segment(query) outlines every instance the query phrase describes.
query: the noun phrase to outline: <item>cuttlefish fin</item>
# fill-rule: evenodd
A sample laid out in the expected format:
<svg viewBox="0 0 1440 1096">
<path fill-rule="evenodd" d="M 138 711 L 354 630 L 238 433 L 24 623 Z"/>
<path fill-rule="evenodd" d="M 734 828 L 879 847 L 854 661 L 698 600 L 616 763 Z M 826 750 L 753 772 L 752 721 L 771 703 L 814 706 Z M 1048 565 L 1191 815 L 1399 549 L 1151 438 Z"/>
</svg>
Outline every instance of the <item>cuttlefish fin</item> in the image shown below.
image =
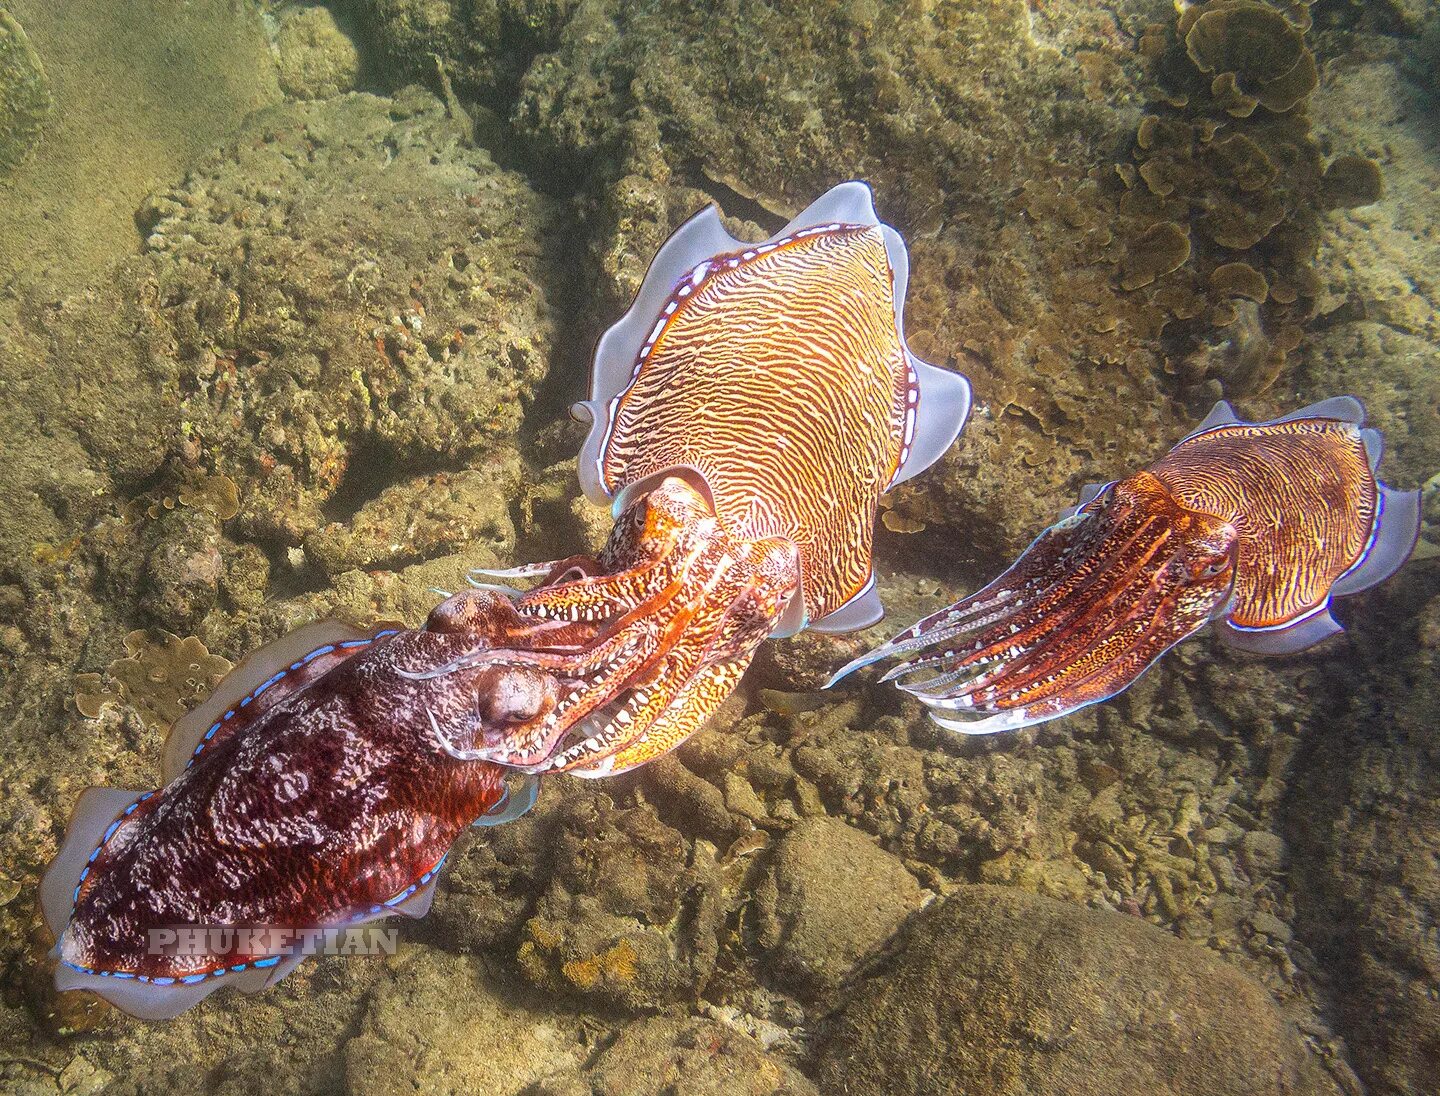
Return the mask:
<svg viewBox="0 0 1440 1096">
<path fill-rule="evenodd" d="M 612 498 L 602 479 L 600 463 L 611 426 L 611 408 L 614 400 L 631 386 L 642 349 L 676 286 L 712 256 L 744 247 L 723 228 L 717 207 L 711 204 L 684 222 L 656 253 L 633 303 L 624 316 L 606 331 L 597 344 L 591 375 L 590 398 L 573 405 L 572 415 L 591 426 L 579 460 L 579 475 L 583 491 L 592 502 L 605 506 Z"/>
<path fill-rule="evenodd" d="M 1225 618 L 1215 621 L 1216 632 L 1227 645 L 1243 651 L 1272 656 L 1291 654 L 1302 651 L 1343 630 L 1342 626 L 1330 614 L 1328 601 L 1317 610 L 1297 621 L 1273 628 L 1255 629 L 1238 627 Z"/>
<path fill-rule="evenodd" d="M 973 401 L 971 387 L 966 377 L 924 362 L 906 348 L 906 355 L 916 377 L 918 400 L 913 436 L 907 457 L 897 470 L 890 483 L 892 487 L 913 477 L 934 464 L 952 445 L 968 419 Z M 897 325 L 903 303 L 897 296 Z M 903 326 L 900 330 L 903 339 Z"/>
<path fill-rule="evenodd" d="M 1207 415 L 1183 440 L 1187 440 L 1223 426 L 1239 424 L 1243 422 L 1228 401 L 1220 400 L 1215 404 Z"/>
<path fill-rule="evenodd" d="M 92 786 L 82 793 L 76 803 L 60 849 L 43 876 L 39 892 L 41 912 L 48 927 L 58 937 L 72 916 L 78 889 L 87 874 L 91 856 L 114 832 L 111 828 L 130 816 L 145 795 L 145 791 Z"/>
<path fill-rule="evenodd" d="M 1203 421 L 1182 440 L 1188 440 L 1221 427 L 1233 425 L 1268 426 L 1303 419 L 1329 419 L 1347 422 L 1360 426 L 1365 420 L 1364 405 L 1354 396 L 1340 396 L 1325 399 L 1272 420 L 1252 423 L 1242 419 L 1228 401 L 1222 399 L 1216 403 Z M 1378 464 L 1378 453 L 1374 453 L 1374 461 Z"/>
<path fill-rule="evenodd" d="M 471 824 L 476 828 L 487 828 L 501 825 L 515 820 L 527 813 L 537 802 L 539 791 L 539 775 L 523 773 L 510 777 L 515 787 L 507 787 L 504 796 L 485 813 Z"/>
<path fill-rule="evenodd" d="M 1371 542 L 1362 558 L 1334 583 L 1331 589 L 1331 596 L 1351 594 L 1370 588 L 1394 574 L 1412 554 L 1419 537 L 1421 518 L 1421 494 L 1418 490 L 1398 491 L 1379 483 L 1377 512 Z"/>
<path fill-rule="evenodd" d="M 879 223 L 873 205 L 873 194 L 868 184 L 859 180 L 850 180 L 836 185 L 818 197 L 769 240 L 782 239 L 804 230 L 834 223 L 841 224 L 872 226 Z"/>
<path fill-rule="evenodd" d="M 1064 509 L 1060 515 L 1060 520 L 1069 519 L 1094 500 L 1117 481 L 1088 483 L 1083 486 L 1079 494 L 1077 503 Z"/>
<path fill-rule="evenodd" d="M 1365 410 L 1361 401 L 1354 397 L 1349 395 L 1329 398 L 1307 406 L 1273 420 L 1255 425 L 1273 425 L 1286 422 L 1309 418 L 1330 419 L 1348 422 L 1358 426 L 1365 421 Z"/>
<path fill-rule="evenodd" d="M 908 454 L 891 479 L 890 487 L 910 479 L 936 462 L 952 445 L 968 419 L 973 403 L 971 386 L 964 376 L 923 361 L 905 346 L 904 306 L 908 289 L 909 269 L 908 249 L 899 233 L 889 225 L 880 224 L 891 268 L 896 330 L 916 379 L 918 402 Z M 855 223 L 878 224 L 868 186 L 859 182 L 842 185 L 864 187 L 867 219 Z"/>
<path fill-rule="evenodd" d="M 866 586 L 858 593 L 835 610 L 810 625 L 811 629 L 820 633 L 841 633 L 862 629 L 879 622 L 884 617 L 884 610 L 872 575 Z"/>
</svg>

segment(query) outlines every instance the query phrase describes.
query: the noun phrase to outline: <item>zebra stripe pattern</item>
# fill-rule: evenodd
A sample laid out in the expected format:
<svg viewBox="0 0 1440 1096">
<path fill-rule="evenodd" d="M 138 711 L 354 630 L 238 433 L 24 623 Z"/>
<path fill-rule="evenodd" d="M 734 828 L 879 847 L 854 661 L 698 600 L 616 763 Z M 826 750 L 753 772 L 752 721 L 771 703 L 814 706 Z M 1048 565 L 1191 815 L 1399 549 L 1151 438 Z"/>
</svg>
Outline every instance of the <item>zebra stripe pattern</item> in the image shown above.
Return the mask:
<svg viewBox="0 0 1440 1096">
<path fill-rule="evenodd" d="M 870 579 L 873 526 L 879 498 L 902 464 L 918 410 L 918 384 L 896 329 L 891 268 L 879 227 L 830 224 L 700 264 L 675 288 L 639 354 L 632 382 L 613 402 L 610 433 L 599 453 L 601 480 L 612 494 L 654 473 L 686 465 L 697 468 L 711 489 L 717 515 L 727 535 L 748 540 L 782 536 L 798 548 L 808 619 L 819 619 L 863 591 Z"/>
<path fill-rule="evenodd" d="M 1149 469 L 1187 509 L 1223 518 L 1235 527 L 1238 537 L 1234 600 L 1228 618 L 1239 629 L 1280 628 L 1327 604 L 1332 584 L 1362 560 L 1377 527 L 1379 491 L 1357 425 L 1331 419 L 1301 419 L 1273 424 L 1224 426 L 1185 440 Z"/>
</svg>

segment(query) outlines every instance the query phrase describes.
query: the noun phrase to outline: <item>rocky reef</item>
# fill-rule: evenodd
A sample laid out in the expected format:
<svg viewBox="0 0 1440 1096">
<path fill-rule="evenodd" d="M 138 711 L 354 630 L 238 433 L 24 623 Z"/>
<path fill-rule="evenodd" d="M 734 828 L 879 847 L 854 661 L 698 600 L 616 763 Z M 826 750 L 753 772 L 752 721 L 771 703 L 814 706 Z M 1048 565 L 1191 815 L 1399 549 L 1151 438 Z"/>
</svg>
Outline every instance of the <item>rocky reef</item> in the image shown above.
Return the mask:
<svg viewBox="0 0 1440 1096">
<path fill-rule="evenodd" d="M 660 1093 L 1144 1092 L 1420 1096 L 1440 1089 L 1436 740 L 1440 498 L 1440 255 L 1427 29 L 1440 15 L 1424 0 L 1364 5 L 1218 0 L 1177 10 L 1164 0 L 827 4 L 590 0 L 355 0 L 174 5 L 175 63 L 161 75 L 167 32 L 122 34 L 86 0 L 69 46 L 39 9 L 0 17 L 0 427 L 6 434 L 0 554 L 0 1083 L 15 1093 L 424 1091 L 579 1096 Z M 32 893 L 83 787 L 153 785 L 165 726 L 251 648 L 321 614 L 417 621 L 467 570 L 594 549 L 608 518 L 578 497 L 567 403 L 582 394 L 592 341 L 627 303 L 665 234 L 706 201 L 718 201 L 733 232 L 761 236 L 834 181 L 865 176 L 913 251 L 907 334 L 917 354 L 969 373 L 980 403 L 953 454 L 888 500 L 877 545 L 888 619 L 906 623 L 971 589 L 1010 559 L 1088 480 L 1111 478 L 1166 449 L 1221 395 L 1257 418 L 1346 390 L 1363 398 L 1388 439 L 1387 481 L 1427 488 L 1427 545 L 1393 583 L 1346 603 L 1348 634 L 1305 656 L 1264 662 L 1199 639 L 1181 647 L 1121 698 L 1054 723 L 987 740 L 959 740 L 871 680 L 817 691 L 835 665 L 884 633 L 798 637 L 763 649 L 740 693 L 683 749 L 623 778 L 552 781 L 530 815 L 457 845 L 428 919 L 403 925 L 395 956 L 316 959 L 262 997 L 219 996 L 168 1025 L 142 1025 L 80 995 L 54 996 Z M 79 69 L 195 91 L 163 109 L 169 137 L 149 144 L 138 101 L 87 147 L 75 133 L 102 118 Z M 80 247 L 85 210 L 55 197 L 80 172 L 102 245 Z M 115 141 L 153 151 L 131 171 Z"/>
</svg>

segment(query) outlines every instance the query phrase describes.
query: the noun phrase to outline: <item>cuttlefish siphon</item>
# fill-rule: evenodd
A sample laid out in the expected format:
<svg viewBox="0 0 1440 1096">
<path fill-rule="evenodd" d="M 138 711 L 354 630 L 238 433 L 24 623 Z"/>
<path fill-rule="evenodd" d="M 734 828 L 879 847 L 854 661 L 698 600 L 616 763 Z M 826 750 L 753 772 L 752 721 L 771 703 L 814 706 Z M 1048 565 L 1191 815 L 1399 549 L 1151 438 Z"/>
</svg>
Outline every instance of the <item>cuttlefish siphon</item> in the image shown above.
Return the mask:
<svg viewBox="0 0 1440 1096">
<path fill-rule="evenodd" d="M 841 669 L 832 682 L 863 666 L 896 656 L 902 660 L 884 676 L 928 705 L 937 723 L 966 733 L 983 734 L 1044 722 L 1113 696 L 1129 686 L 1168 649 L 1211 623 L 1226 644 L 1271 656 L 1299 652 L 1342 630 L 1330 612 L 1334 598 L 1365 590 L 1392 575 L 1413 551 L 1419 529 L 1419 492 L 1397 492 L 1375 479 L 1383 445 L 1379 432 L 1364 427 L 1364 408 L 1352 397 L 1338 397 L 1269 422 L 1243 423 L 1222 400 L 1198 429 L 1150 467 L 1118 482 L 1086 487 L 1077 506 L 1039 536 L 1010 568 L 978 592 L 920 621 L 882 646 Z"/>
</svg>

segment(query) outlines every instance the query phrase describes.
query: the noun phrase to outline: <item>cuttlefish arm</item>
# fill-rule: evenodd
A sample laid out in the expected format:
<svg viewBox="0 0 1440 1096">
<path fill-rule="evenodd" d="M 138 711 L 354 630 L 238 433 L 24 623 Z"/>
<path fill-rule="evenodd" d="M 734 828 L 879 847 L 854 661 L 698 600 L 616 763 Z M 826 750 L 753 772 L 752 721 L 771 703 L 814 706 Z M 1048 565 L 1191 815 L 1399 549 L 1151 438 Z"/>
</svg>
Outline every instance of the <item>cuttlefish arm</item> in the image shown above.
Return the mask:
<svg viewBox="0 0 1440 1096">
<path fill-rule="evenodd" d="M 544 583 L 505 602 L 505 632 L 490 624 L 475 629 L 473 647 L 452 661 L 412 672 L 416 679 L 474 679 L 483 702 L 473 710 L 452 712 L 434 721 L 434 735 L 448 754 L 461 761 L 490 761 L 531 773 L 564 772 L 593 777 L 623 772 L 672 749 L 700 727 L 726 699 L 798 589 L 799 569 L 795 547 L 783 539 L 739 540 L 723 531 L 703 493 L 681 477 L 671 477 L 632 501 L 620 517 L 604 551 L 593 561 L 560 561 Z M 469 595 L 493 614 L 491 591 Z"/>
<path fill-rule="evenodd" d="M 940 724 L 966 733 L 987 734 L 1042 722 L 1117 695 L 1171 647 L 1213 622 L 1222 640 L 1241 649 L 1274 655 L 1300 651 L 1341 630 L 1330 611 L 1334 598 L 1365 589 L 1392 575 L 1410 555 L 1419 530 L 1419 493 L 1394 491 L 1374 477 L 1383 447 L 1378 432 L 1363 427 L 1363 407 L 1343 396 L 1261 424 L 1244 423 L 1222 402 L 1199 428 L 1152 466 L 1121 481 L 1086 487 L 1079 505 L 1037 538 L 1015 564 L 980 591 L 932 615 L 837 672 L 831 683 L 862 667 L 893 657 L 901 660 L 884 676 L 924 702 Z"/>
</svg>

